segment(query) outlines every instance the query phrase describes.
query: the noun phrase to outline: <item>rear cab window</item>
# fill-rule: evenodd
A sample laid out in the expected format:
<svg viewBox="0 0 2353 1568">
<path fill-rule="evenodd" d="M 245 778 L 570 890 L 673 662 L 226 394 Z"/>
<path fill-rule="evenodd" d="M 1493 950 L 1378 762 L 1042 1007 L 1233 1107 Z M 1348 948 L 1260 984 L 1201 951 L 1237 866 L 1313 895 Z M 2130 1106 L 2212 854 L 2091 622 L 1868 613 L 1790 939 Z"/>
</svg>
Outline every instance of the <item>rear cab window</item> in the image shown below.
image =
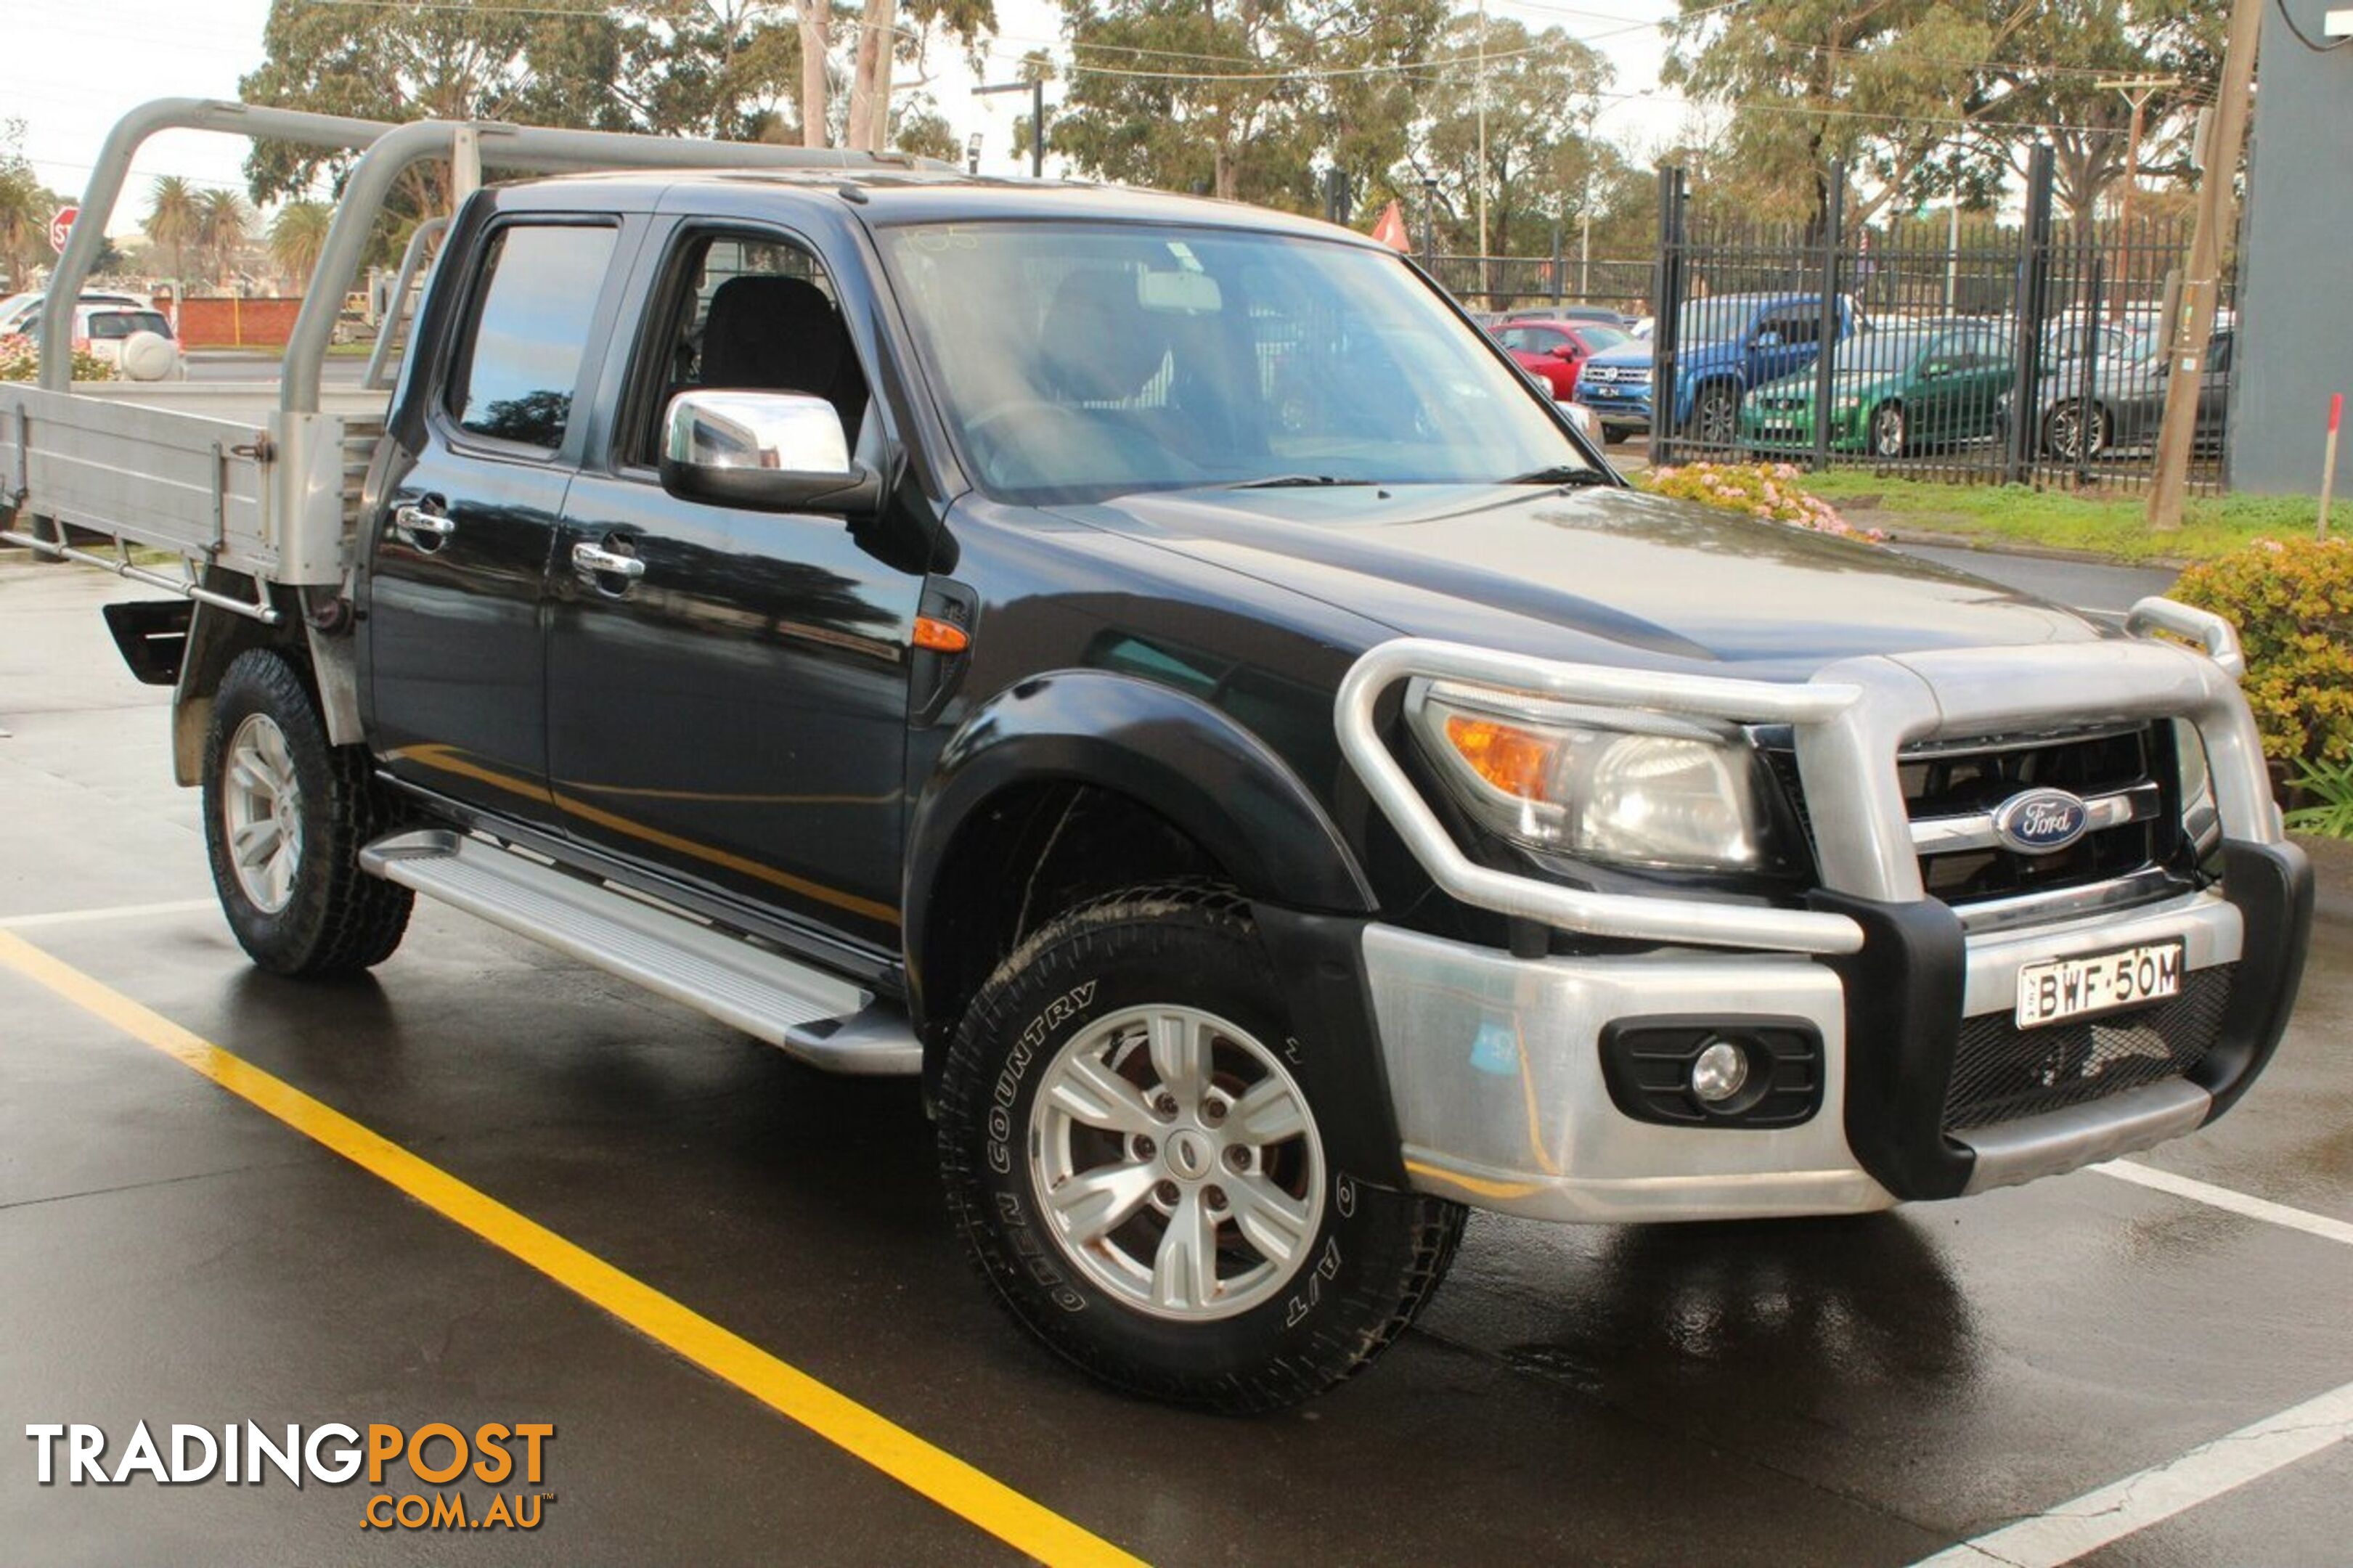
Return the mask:
<svg viewBox="0 0 2353 1568">
<path fill-rule="evenodd" d="M 618 229 L 608 222 L 510 222 L 494 231 L 488 243 L 466 332 L 446 388 L 445 406 L 459 429 L 470 435 L 552 453 L 564 442 L 599 299 L 606 284 Z"/>
</svg>

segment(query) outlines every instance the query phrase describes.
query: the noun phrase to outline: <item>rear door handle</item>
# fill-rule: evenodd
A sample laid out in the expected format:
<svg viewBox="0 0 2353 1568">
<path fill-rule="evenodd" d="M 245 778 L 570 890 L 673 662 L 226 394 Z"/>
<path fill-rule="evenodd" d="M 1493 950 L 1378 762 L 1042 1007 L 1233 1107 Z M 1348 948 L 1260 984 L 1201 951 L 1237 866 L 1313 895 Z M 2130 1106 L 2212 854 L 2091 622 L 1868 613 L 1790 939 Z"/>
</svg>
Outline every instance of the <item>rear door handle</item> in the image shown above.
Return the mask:
<svg viewBox="0 0 2353 1568">
<path fill-rule="evenodd" d="M 579 541 L 573 545 L 571 558 L 575 573 L 601 592 L 611 594 L 623 593 L 645 574 L 645 563 L 638 557 L 607 548 L 589 541 Z M 617 588 L 609 585 L 605 578 L 621 578 L 622 584 Z"/>
<path fill-rule="evenodd" d="M 404 503 L 394 508 L 390 520 L 392 528 L 416 548 L 429 552 L 439 549 L 456 531 L 456 523 L 442 511 L 438 498 L 427 497 L 417 501 Z"/>
</svg>

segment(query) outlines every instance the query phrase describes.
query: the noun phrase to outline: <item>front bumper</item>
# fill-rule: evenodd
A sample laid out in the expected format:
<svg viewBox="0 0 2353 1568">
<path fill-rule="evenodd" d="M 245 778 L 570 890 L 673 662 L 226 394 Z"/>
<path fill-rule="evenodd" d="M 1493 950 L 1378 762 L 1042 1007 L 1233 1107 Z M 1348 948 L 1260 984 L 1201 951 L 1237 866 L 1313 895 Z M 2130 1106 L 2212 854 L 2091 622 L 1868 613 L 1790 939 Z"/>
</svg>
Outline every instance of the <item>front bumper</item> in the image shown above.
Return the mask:
<svg viewBox="0 0 2353 1568">
<path fill-rule="evenodd" d="M 1451 645 L 1391 643 L 1366 655 L 1342 688 L 1338 710 L 1343 749 L 1409 847 L 1445 890 L 1464 902 L 1647 950 L 1526 959 L 1375 924 L 1361 935 L 1364 970 L 1407 1179 L 1417 1187 L 1490 1209 L 1548 1219 L 1638 1221 L 1870 1211 L 1900 1201 L 1949 1197 L 2072 1169 L 2191 1131 L 2232 1103 L 2269 1060 L 2292 1006 L 2310 925 L 2311 873 L 2300 852 L 2282 840 L 2253 722 L 2231 679 L 2237 652 L 2225 626 L 2154 601 L 2136 608 L 2133 625 L 2206 637 L 2211 656 L 2141 639 L 1850 659 L 1795 686 L 1536 663 Z M 1373 700 L 1408 673 L 1497 685 L 1554 698 L 1789 724 L 1813 821 L 1821 887 L 1805 910 L 1586 891 L 1504 874 L 1463 858 L 1373 730 Z M 1904 747 L 2085 721 L 2184 719 L 2200 732 L 2222 836 L 2221 883 L 2146 902 L 1965 931 L 1960 914 L 1925 894 L 1896 769 Z M 1965 1041 L 2008 1030 L 2022 965 L 2176 939 L 2184 944 L 2184 985 L 2214 1004 L 2121 1071 L 2106 1049 L 2064 1062 L 2050 1110 L 1982 1126 L 1947 1112 Z M 1613 1025 L 1787 1023 L 1820 1042 L 1820 1101 L 1812 1115 L 1779 1125 L 1671 1125 L 1630 1114 L 1612 1100 L 1602 1044 Z M 2071 707 L 2096 692 L 2096 715 Z"/>
<path fill-rule="evenodd" d="M 2292 1002 L 2310 917 L 2310 870 L 2292 845 L 2230 845 L 2227 891 L 2198 892 L 2131 910 L 1966 940 L 1947 907 L 1928 901 L 1868 917 L 1862 950 L 1832 957 L 1671 950 L 1624 957 L 1514 959 L 1507 953 L 1372 924 L 1363 931 L 1363 957 L 1408 1178 L 1416 1188 L 1495 1211 L 1549 1220 L 1633 1222 L 1865 1212 L 1905 1201 L 1957 1196 L 2080 1167 L 2194 1131 L 2237 1097 L 2270 1057 Z M 1940 1123 L 1957 1038 L 1966 1020 L 2006 1018 L 2024 964 L 2173 938 L 2183 941 L 2189 974 L 2230 966 L 2232 1004 L 2192 1073 L 2048 1113 L 1948 1135 Z M 1612 1024 L 1690 1016 L 1809 1026 L 1822 1041 L 1823 1097 L 1814 1115 L 1792 1127 L 1666 1126 L 1625 1115 L 1606 1085 L 1601 1040 Z"/>
<path fill-rule="evenodd" d="M 1817 420 L 1810 405 L 1796 409 L 1765 409 L 1745 403 L 1739 419 L 1739 437 L 1742 447 L 1757 451 L 1811 452 Z M 1851 407 L 1833 411 L 1830 423 L 1829 447 L 1832 452 L 1857 452 L 1868 445 L 1858 409 Z"/>
<path fill-rule="evenodd" d="M 1581 377 L 1575 388 L 1575 400 L 1592 410 L 1597 419 L 1610 427 L 1648 430 L 1651 423 L 1651 384 L 1645 383 L 1598 383 Z"/>
</svg>

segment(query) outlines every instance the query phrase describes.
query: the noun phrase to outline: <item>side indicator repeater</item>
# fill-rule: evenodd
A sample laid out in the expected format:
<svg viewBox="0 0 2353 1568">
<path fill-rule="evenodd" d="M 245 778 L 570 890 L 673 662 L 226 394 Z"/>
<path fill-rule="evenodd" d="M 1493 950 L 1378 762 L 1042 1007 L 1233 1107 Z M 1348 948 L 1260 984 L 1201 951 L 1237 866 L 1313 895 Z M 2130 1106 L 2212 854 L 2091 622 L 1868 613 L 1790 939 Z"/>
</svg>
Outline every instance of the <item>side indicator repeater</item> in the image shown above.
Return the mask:
<svg viewBox="0 0 2353 1568">
<path fill-rule="evenodd" d="M 952 654 L 965 652 L 970 645 L 970 636 L 964 628 L 945 620 L 927 616 L 918 616 L 913 624 L 913 643 L 915 647 L 942 654 Z"/>
</svg>

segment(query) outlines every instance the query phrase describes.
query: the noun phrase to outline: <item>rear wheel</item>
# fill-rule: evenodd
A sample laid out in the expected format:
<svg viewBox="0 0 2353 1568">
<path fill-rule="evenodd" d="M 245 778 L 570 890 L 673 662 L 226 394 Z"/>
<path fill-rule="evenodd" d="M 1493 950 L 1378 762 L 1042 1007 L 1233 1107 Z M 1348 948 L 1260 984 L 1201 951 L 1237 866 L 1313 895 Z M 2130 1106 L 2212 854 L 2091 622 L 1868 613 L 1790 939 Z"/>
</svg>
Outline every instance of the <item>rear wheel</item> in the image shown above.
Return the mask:
<svg viewBox="0 0 2353 1568">
<path fill-rule="evenodd" d="M 1174 1403 L 1233 1414 L 1277 1408 L 1309 1396 L 1366 1365 L 1404 1331 L 1443 1275 L 1461 1231 L 1462 1209 L 1441 1200 L 1368 1187 L 1331 1166 L 1323 1123 L 1346 1109 L 1311 1102 L 1273 974 L 1240 900 L 1202 888 L 1138 889 L 1061 916 L 1023 944 L 983 987 L 952 1043 L 940 1082 L 940 1150 L 950 1204 L 975 1261 L 1017 1321 L 1052 1349 L 1109 1384 Z"/>
<path fill-rule="evenodd" d="M 1884 459 L 1904 457 L 1911 446 L 1906 414 L 1900 404 L 1887 404 L 1873 411 L 1870 426 L 1872 448 L 1874 455 Z"/>
<path fill-rule="evenodd" d="M 393 826 L 394 814 L 363 747 L 332 747 L 308 683 L 284 653 L 252 648 L 232 661 L 215 697 L 203 770 L 203 816 L 216 889 L 233 932 L 257 966 L 286 975 L 321 975 L 363 970 L 389 957 L 401 941 L 413 902 L 410 890 L 364 874 L 357 863 L 361 847 Z"/>
</svg>

